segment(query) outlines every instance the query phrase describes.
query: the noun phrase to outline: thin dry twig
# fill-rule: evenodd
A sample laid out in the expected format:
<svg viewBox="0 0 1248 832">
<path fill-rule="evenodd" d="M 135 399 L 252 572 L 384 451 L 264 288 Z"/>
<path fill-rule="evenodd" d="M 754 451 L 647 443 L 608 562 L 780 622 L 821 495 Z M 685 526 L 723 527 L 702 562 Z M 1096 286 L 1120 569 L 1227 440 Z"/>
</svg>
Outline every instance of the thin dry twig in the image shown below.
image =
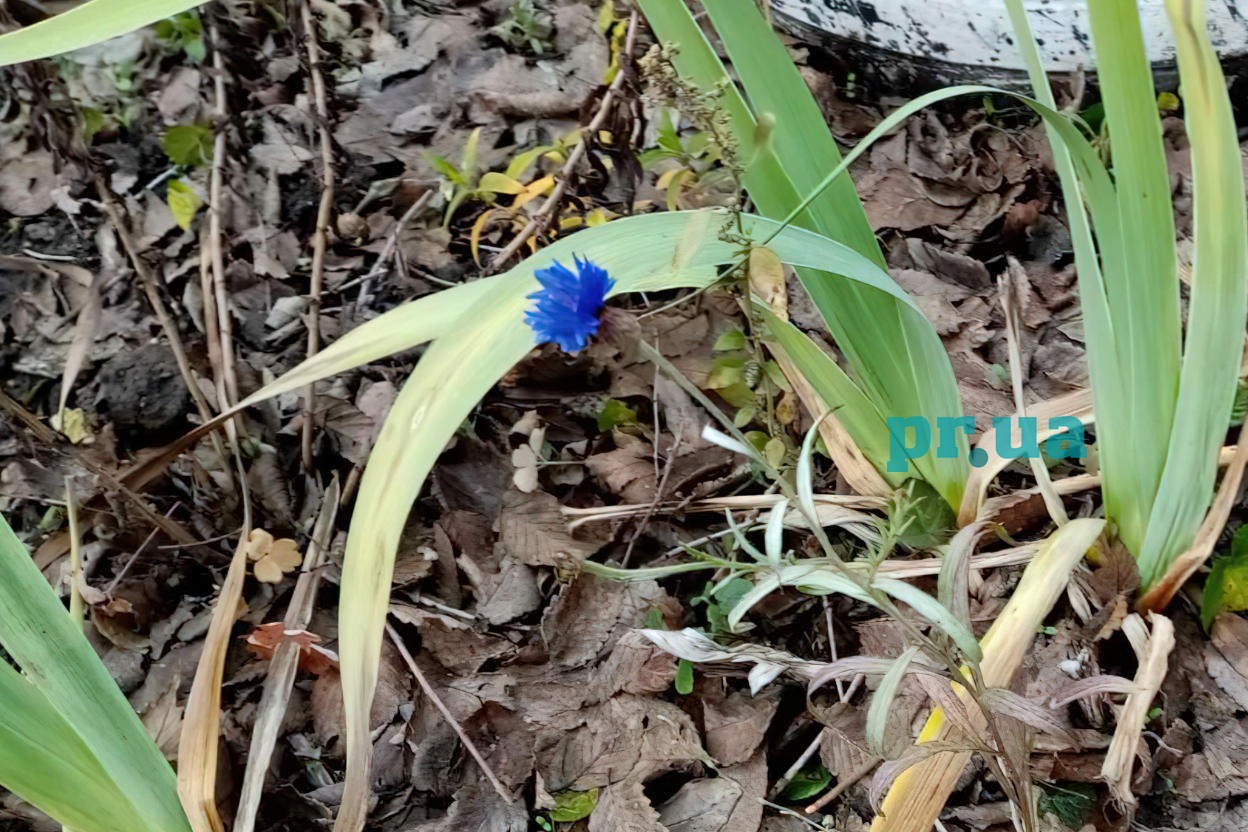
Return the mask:
<svg viewBox="0 0 1248 832">
<path fill-rule="evenodd" d="M 288 639 L 279 644 L 270 660 L 261 700 L 258 706 L 234 824 L 234 832 L 253 832 L 266 775 L 288 705 L 300 658 L 300 647 L 296 641 Z M 284 619 L 284 629 L 291 631 L 305 630 L 310 622 L 320 578 L 340 504 L 340 489 L 336 476 L 325 491 L 309 542 L 303 564 Z"/>
<path fill-rule="evenodd" d="M 213 46 L 215 136 L 212 165 L 210 174 L 208 216 L 209 220 L 208 247 L 212 278 L 212 293 L 205 293 L 205 325 L 210 314 L 217 325 L 209 330 L 217 334 L 219 366 L 213 368 L 220 374 L 216 380 L 221 409 L 225 409 L 238 400 L 239 394 L 234 365 L 233 332 L 224 262 L 223 225 L 224 194 L 223 175 L 226 152 L 226 120 L 228 116 L 222 41 L 217 24 L 213 22 L 208 25 Z M 233 439 L 235 435 L 230 427 L 228 435 Z M 210 309 L 210 296 L 215 306 Z"/>
<path fill-rule="evenodd" d="M 389 637 L 397 648 L 412 674 L 425 694 L 450 725 L 463 745 L 465 749 L 478 765 L 498 795 L 507 803 L 513 803 L 514 799 L 494 773 L 476 746 L 432 687 L 398 635 L 393 626 L 387 623 L 386 630 Z"/>
<path fill-rule="evenodd" d="M 392 229 L 387 237 L 384 247 L 373 266 L 357 280 L 350 281 L 339 287 L 340 292 L 358 283 L 360 287 L 356 303 L 356 309 L 364 306 L 368 299 L 373 280 L 387 273 L 397 252 L 399 240 L 408 223 L 427 206 L 435 191 L 431 189 L 426 191 L 408 207 Z"/>
<path fill-rule="evenodd" d="M 676 433 L 672 444 L 666 456 L 666 463 L 658 480 L 654 498 L 646 511 L 636 524 L 621 559 L 621 566 L 626 568 L 637 541 L 645 530 L 658 507 L 672 470 L 683 438 L 681 434 Z"/>
<path fill-rule="evenodd" d="M 329 116 L 325 84 L 321 68 L 321 57 L 316 28 L 310 2 L 300 3 L 300 10 L 315 112 L 318 128 L 322 169 L 322 190 L 318 209 L 314 234 L 307 316 L 307 358 L 315 355 L 320 349 L 320 315 L 324 276 L 324 264 L 334 199 L 335 177 L 332 140 L 328 130 Z M 312 446 L 314 432 L 315 386 L 309 383 L 304 396 L 304 422 L 302 427 L 301 446 L 302 461 L 306 470 L 311 471 L 313 467 Z"/>
<path fill-rule="evenodd" d="M 74 491 L 72 478 L 68 476 L 64 478 L 70 541 L 70 596 L 69 613 L 72 620 L 82 627 L 85 616 L 85 602 L 80 588 L 84 579 L 81 552 L 81 534 L 79 526 L 78 506 Z"/>
<path fill-rule="evenodd" d="M 136 244 L 125 222 L 121 211 L 111 190 L 103 178 L 97 175 L 95 183 L 104 208 L 119 238 L 134 270 L 139 276 L 145 294 L 168 340 L 180 373 L 201 418 L 205 421 L 211 420 L 212 412 L 195 379 L 179 330 L 160 294 L 156 277 L 141 256 Z"/>
<path fill-rule="evenodd" d="M 556 178 L 556 183 L 546 200 L 516 237 L 494 257 L 490 265 L 492 270 L 498 269 L 520 250 L 525 243 L 535 235 L 543 232 L 551 223 L 569 185 L 575 175 L 575 170 L 587 151 L 588 138 L 597 134 L 610 112 L 613 103 L 623 86 L 627 72 L 622 64 L 620 70 L 603 96 L 594 117 L 582 132 L 580 138 Z M 639 19 L 638 11 L 634 8 L 630 16 L 623 55 L 630 56 L 634 48 Z"/>
<path fill-rule="evenodd" d="M 1001 303 L 1004 314 L 1010 369 L 1012 393 L 1020 423 L 1029 416 L 1023 389 L 1024 384 L 1021 351 L 1021 329 L 1022 303 L 1020 285 L 1026 285 L 1027 277 L 1019 262 L 1009 256 L 1007 272 L 999 277 L 998 284 Z M 1059 526 L 1065 524 L 1069 519 L 1059 495 L 1055 490 L 1044 460 L 1038 457 L 1028 457 L 1030 467 L 1051 519 Z"/>
</svg>

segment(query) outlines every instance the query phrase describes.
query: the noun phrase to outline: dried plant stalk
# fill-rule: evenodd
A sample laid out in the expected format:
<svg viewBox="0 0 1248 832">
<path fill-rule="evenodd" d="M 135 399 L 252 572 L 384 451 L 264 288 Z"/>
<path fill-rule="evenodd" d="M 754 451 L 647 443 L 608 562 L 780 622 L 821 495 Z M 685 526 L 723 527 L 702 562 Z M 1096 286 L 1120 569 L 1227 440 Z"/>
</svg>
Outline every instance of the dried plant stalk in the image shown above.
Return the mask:
<svg viewBox="0 0 1248 832">
<path fill-rule="evenodd" d="M 1030 646 L 1036 631 L 1063 591 L 1072 571 L 1103 530 L 1104 520 L 1078 519 L 1070 522 L 1053 534 L 1027 568 L 1010 601 L 981 641 L 983 656 L 980 668 L 984 684 L 990 687 L 1007 687 Z M 970 751 L 942 751 L 924 759 L 901 774 L 891 787 L 871 828 L 872 832 L 930 832 L 971 756 Z M 918 743 L 945 742 L 954 734 L 941 708 L 935 708 L 917 739 Z M 971 716 L 982 724 L 983 716 L 974 708 L 967 708 Z M 958 688 L 959 695 L 966 699 L 965 690 Z"/>
<path fill-rule="evenodd" d="M 1126 806 L 1133 806 L 1136 802 L 1131 789 L 1131 777 L 1137 749 L 1150 706 L 1158 691 L 1168 669 L 1168 657 L 1175 645 L 1174 627 L 1170 619 L 1158 613 L 1152 613 L 1149 620 L 1152 626 L 1151 636 L 1143 617 L 1133 612 L 1123 621 L 1123 628 L 1140 660 L 1134 681 L 1137 688 L 1128 697 L 1118 716 L 1117 725 L 1103 764 L 1101 773 L 1115 799 Z"/>
</svg>

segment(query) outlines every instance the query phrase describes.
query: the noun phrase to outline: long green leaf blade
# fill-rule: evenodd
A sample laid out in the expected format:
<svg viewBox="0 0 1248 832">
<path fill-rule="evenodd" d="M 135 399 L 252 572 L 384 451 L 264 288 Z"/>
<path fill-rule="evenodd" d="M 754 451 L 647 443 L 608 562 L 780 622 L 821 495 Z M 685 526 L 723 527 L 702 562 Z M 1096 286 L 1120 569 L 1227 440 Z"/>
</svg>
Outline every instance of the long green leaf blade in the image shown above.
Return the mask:
<svg viewBox="0 0 1248 832">
<path fill-rule="evenodd" d="M 96 824 L 73 823 L 79 831 L 132 829 L 153 832 L 178 832 L 189 828 L 177 797 L 173 771 L 147 734 L 140 721 L 79 628 L 75 624 L 10 527 L 0 518 L 0 644 L 21 673 L 20 678 L 9 666 L 3 688 L 13 699 L 5 699 L 6 722 L 10 732 L 20 732 L 27 747 L 43 746 L 48 752 L 72 755 L 68 764 L 80 770 L 81 792 L 75 791 L 75 780 L 62 783 L 59 804 L 42 807 L 52 815 L 97 814 Z M 114 793 L 112 800 L 93 806 L 103 788 L 101 776 L 111 781 Z M 29 788 L 29 780 L 17 779 L 12 788 Z M 14 709 L 25 703 L 31 707 L 29 715 Z M 55 746 L 61 741 L 68 744 L 61 750 Z M 34 704 L 36 695 L 45 705 Z"/>
<path fill-rule="evenodd" d="M 1111 143 L 1119 234 L 1111 233 L 1101 213 L 1093 213 L 1121 377 L 1121 393 L 1115 391 L 1112 411 L 1099 414 L 1100 422 L 1131 441 L 1109 444 L 1101 455 L 1107 514 L 1116 521 L 1119 535 L 1130 550 L 1139 554 L 1166 461 L 1179 382 L 1181 331 L 1174 225 L 1169 181 L 1150 63 L 1146 56 L 1136 0 L 1095 0 L 1087 5 L 1098 65 L 1098 75 Z M 1108 396 L 1100 396 L 1098 410 L 1111 403 Z M 1094 391 L 1100 379 L 1092 378 Z"/>
<path fill-rule="evenodd" d="M 91 0 L 43 21 L 0 36 L 0 66 L 4 66 L 46 58 L 80 49 L 138 29 L 203 4 L 206 0 Z"/>
<path fill-rule="evenodd" d="M 1194 251 L 1189 318 L 1173 429 L 1167 448 L 1165 470 L 1149 521 L 1147 535 L 1138 556 L 1142 580 L 1146 587 L 1161 578 L 1171 561 L 1190 545 L 1212 498 L 1219 450 L 1226 436 L 1243 352 L 1248 304 L 1248 226 L 1245 215 L 1245 190 L 1236 127 L 1223 73 L 1206 31 L 1206 8 L 1204 0 L 1167 0 L 1167 10 L 1175 33 L 1188 137 L 1192 148 Z"/>
<path fill-rule="evenodd" d="M 749 105 L 735 87 L 682 0 L 641 0 L 642 9 L 659 39 L 677 45 L 672 60 L 679 72 L 705 90 L 718 90 L 744 165 L 743 183 L 761 213 L 774 219 L 783 219 L 841 241 L 883 266 L 883 258 L 849 177 L 826 177 L 831 170 L 842 170 L 840 153 L 808 88 L 751 0 L 707 0 L 705 5 L 743 84 Z M 949 360 L 936 333 L 923 315 L 852 282 L 834 280 L 799 269 L 797 273 L 846 358 L 850 373 L 885 416 L 927 416 L 930 420 L 962 413 L 960 397 Z M 959 456 L 949 459 L 936 457 L 934 451 L 914 461 L 915 467 L 954 506 L 958 505 L 969 470 L 965 437 L 958 435 Z"/>
</svg>

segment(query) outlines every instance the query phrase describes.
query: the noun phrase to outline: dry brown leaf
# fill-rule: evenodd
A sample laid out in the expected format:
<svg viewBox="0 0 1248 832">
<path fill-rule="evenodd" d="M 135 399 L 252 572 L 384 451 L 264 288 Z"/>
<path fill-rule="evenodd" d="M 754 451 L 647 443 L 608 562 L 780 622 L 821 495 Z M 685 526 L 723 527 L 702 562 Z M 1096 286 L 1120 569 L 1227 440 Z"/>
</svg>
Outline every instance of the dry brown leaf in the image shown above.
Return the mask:
<svg viewBox="0 0 1248 832">
<path fill-rule="evenodd" d="M 564 709 L 554 714 L 539 732 L 536 742 L 538 769 L 550 791 L 581 790 L 603 787 L 624 781 L 644 782 L 658 774 L 677 769 L 696 769 L 709 760 L 698 739 L 696 730 L 689 715 L 673 704 L 652 698 L 621 694 L 602 703 L 578 710 Z"/>
<path fill-rule="evenodd" d="M 716 702 L 706 701 L 703 720 L 707 752 L 722 766 L 732 766 L 745 762 L 755 755 L 762 744 L 779 703 L 776 689 L 772 688 L 753 697 L 741 692 L 734 692 L 722 701 Z"/>
<path fill-rule="evenodd" d="M 1204 648 L 1206 665 L 1210 675 L 1227 694 L 1232 697 L 1241 708 L 1248 711 L 1248 620 L 1234 613 L 1219 615 L 1212 625 L 1210 641 Z"/>
<path fill-rule="evenodd" d="M 262 529 L 253 529 L 248 538 L 245 551 L 248 560 L 253 561 L 253 573 L 257 580 L 266 583 L 280 583 L 284 575 L 294 570 L 303 561 L 296 541 L 289 538 L 274 539 L 270 533 Z"/>
<path fill-rule="evenodd" d="M 765 796 L 767 784 L 767 766 L 764 754 L 757 754 L 746 763 L 721 769 L 718 777 L 698 779 L 688 782 L 669 800 L 660 807 L 659 813 L 662 824 L 671 832 L 756 832 L 762 820 L 763 810 L 762 800 Z"/>
<path fill-rule="evenodd" d="M 255 628 L 246 638 L 246 645 L 256 657 L 265 660 L 271 660 L 278 647 L 285 642 L 291 642 L 298 646 L 299 653 L 299 668 L 318 676 L 338 668 L 337 654 L 319 645 L 322 640 L 318 635 L 303 629 L 288 629 L 283 622 L 272 622 Z"/>
<path fill-rule="evenodd" d="M 653 580 L 620 583 L 584 574 L 562 589 L 560 594 L 547 608 L 543 617 L 542 627 L 551 661 L 562 667 L 573 668 L 588 665 L 606 654 L 615 643 L 631 629 L 641 625 L 650 609 L 657 608 L 665 612 L 678 604 Z"/>
<path fill-rule="evenodd" d="M 660 823 L 659 815 L 646 796 L 640 783 L 629 781 L 607 787 L 602 793 L 596 806 L 588 821 L 588 832 L 668 832 L 667 827 Z"/>
<path fill-rule="evenodd" d="M 565 570 L 576 570 L 584 560 L 595 553 L 611 538 L 603 527 L 579 529 L 576 533 L 571 532 L 561 510 L 559 501 L 551 494 L 536 491 L 526 493 L 522 490 L 508 490 L 503 496 L 502 507 L 498 522 L 500 543 L 506 551 L 521 562 L 531 566 L 549 566 Z"/>
</svg>

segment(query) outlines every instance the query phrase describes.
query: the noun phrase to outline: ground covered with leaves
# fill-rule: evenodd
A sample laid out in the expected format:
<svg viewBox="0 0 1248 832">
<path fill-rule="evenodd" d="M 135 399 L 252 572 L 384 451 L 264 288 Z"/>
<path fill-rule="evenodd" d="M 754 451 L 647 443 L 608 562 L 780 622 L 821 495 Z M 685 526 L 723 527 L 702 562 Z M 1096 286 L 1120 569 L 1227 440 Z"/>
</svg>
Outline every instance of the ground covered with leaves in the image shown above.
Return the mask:
<svg viewBox="0 0 1248 832">
<path fill-rule="evenodd" d="M 252 573 L 226 662 L 217 796 L 227 818 L 238 807 L 270 658 L 284 640 L 300 644 L 300 667 L 271 763 L 252 765 L 262 782 L 257 830 L 326 828 L 342 796 L 342 710 L 335 651 L 337 578 L 355 487 L 382 422 L 416 355 L 400 355 L 318 385 L 311 406 L 296 392 L 251 410 L 237 424 L 246 490 L 219 439 L 168 460 L 159 451 L 194 425 L 294 366 L 310 351 L 404 301 L 491 272 L 545 241 L 624 214 L 737 203 L 739 190 L 715 134 L 713 106 L 672 85 L 646 31 L 622 7 L 498 0 L 462 5 L 311 1 L 309 17 L 293 6 L 229 0 L 83 53 L 5 71 L 0 114 L 0 504 L 52 583 L 69 593 L 67 501 L 80 513 L 91 639 L 163 750 L 174 760 L 187 692 L 250 494 Z M 674 564 L 694 550 L 727 556 L 736 544 L 714 497 L 761 495 L 769 486 L 747 462 L 702 438 L 706 405 L 643 356 L 637 343 L 651 344 L 779 467 L 790 468 L 810 419 L 757 339 L 731 285 L 696 297 L 635 297 L 612 306 L 604 335 L 577 357 L 539 347 L 476 410 L 444 454 L 408 521 L 399 553 L 374 718 L 374 829 L 731 832 L 866 829 L 877 758 L 864 739 L 868 689 L 861 681 L 808 692 L 800 668 L 844 655 L 895 656 L 903 647 L 900 625 L 844 598 L 775 593 L 750 613 L 746 643 L 765 648 L 781 675 L 752 693 L 747 664 L 679 662 L 633 630 L 698 628 L 727 639 L 726 617 L 749 583 L 706 573 L 620 583 L 578 573 L 586 559 L 635 567 Z M 967 411 L 982 420 L 1013 412 L 999 280 L 1020 291 L 1022 372 L 1034 401 L 1087 385 L 1069 242 L 1043 132 L 1024 112 L 985 98 L 921 114 L 871 148 L 853 174 L 897 282 L 914 296 L 947 344 Z M 1202 625 L 1197 589 L 1174 604 L 1178 645 L 1137 751 L 1134 818 L 1144 828 L 1238 830 L 1248 821 L 1248 621 L 1231 612 Z M 1033 703 L 1051 702 L 1076 678 L 1135 672 L 1135 656 L 1119 628 L 1139 581 L 1131 558 L 1109 554 L 1095 571 L 1084 570 L 1042 631 L 1015 685 Z M 1128 829 L 1132 809 L 1111 799 L 1099 775 L 1116 717 L 1108 695 L 1091 695 L 1056 710 L 1070 741 L 1038 740 L 1029 759 L 1048 829 Z M 840 140 L 852 145 L 900 101 L 861 86 L 837 57 L 792 41 L 792 52 Z M 948 830 L 1011 827 L 1003 792 L 978 764 L 967 770 L 942 821 Z M 1021 468 L 1003 477 L 1006 526 L 1021 539 L 1037 539 L 1048 516 Z M 996 617 L 1018 577 L 1018 564 L 973 573 L 970 612 L 980 632 Z M 1162 106 L 1182 236 L 1190 229 L 1189 162 L 1181 123 Z M 889 743 L 903 749 L 930 709 L 924 687 L 907 680 L 892 705 Z M 56 828 L 11 796 L 0 802 L 3 829 Z M 794 323 L 817 334 L 820 320 L 793 281 L 788 306 Z M 295 592 L 300 563 L 317 548 L 319 592 Z M 1091 515 L 1099 499 L 1092 490 L 1067 499 L 1072 514 Z M 821 491 L 848 490 L 821 457 Z M 736 522 L 755 523 L 765 504 L 746 500 Z"/>
</svg>

